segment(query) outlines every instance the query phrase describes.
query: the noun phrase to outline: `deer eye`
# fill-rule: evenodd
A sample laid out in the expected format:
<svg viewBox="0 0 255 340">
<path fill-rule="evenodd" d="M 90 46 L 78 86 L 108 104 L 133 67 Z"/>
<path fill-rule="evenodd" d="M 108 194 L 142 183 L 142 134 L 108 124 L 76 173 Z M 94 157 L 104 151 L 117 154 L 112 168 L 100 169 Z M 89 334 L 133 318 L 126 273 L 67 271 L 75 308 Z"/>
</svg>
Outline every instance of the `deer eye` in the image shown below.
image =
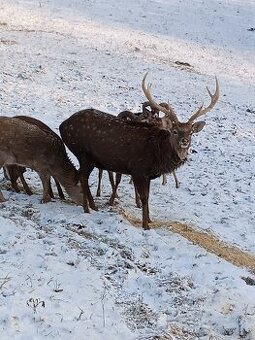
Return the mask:
<svg viewBox="0 0 255 340">
<path fill-rule="evenodd" d="M 179 134 L 178 133 L 178 132 L 175 128 L 173 131 L 174 136 L 175 135 Z"/>
</svg>

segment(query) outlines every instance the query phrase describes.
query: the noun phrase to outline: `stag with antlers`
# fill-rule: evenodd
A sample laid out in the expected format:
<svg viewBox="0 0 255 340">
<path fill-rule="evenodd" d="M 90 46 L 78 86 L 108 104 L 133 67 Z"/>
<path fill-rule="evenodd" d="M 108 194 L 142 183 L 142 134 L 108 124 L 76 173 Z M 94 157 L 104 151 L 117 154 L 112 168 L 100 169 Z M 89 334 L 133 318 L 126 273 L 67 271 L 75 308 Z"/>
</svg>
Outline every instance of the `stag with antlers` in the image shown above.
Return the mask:
<svg viewBox="0 0 255 340">
<path fill-rule="evenodd" d="M 128 121 L 117 119 L 111 115 L 94 109 L 83 110 L 76 113 L 63 122 L 60 126 L 60 131 L 62 139 L 69 149 L 75 154 L 79 161 L 80 165 L 80 176 L 83 192 L 83 206 L 85 212 L 89 212 L 89 206 L 93 209 L 97 209 L 90 191 L 88 182 L 90 173 L 95 167 L 124 174 L 128 174 L 132 176 L 136 188 L 141 198 L 142 206 L 143 228 L 148 229 L 150 220 L 148 198 L 149 200 L 150 181 L 164 174 L 172 172 L 186 162 L 191 141 L 191 135 L 202 130 L 205 125 L 204 121 L 195 122 L 195 120 L 211 110 L 215 105 L 219 97 L 219 88 L 217 78 L 216 81 L 216 89 L 214 95 L 208 90 L 211 100 L 210 104 L 206 107 L 201 106 L 198 111 L 193 114 L 188 121 L 184 123 L 179 121 L 174 111 L 171 107 L 167 108 L 159 105 L 153 98 L 151 91 L 151 86 L 146 86 L 145 82 L 147 76 L 146 72 L 142 82 L 142 88 L 145 95 L 151 105 L 164 113 L 163 122 L 169 129 L 162 128 L 145 123 L 138 123 L 134 121 Z"/>
<path fill-rule="evenodd" d="M 163 120 L 159 116 L 159 110 L 156 108 L 151 106 L 149 101 L 145 101 L 147 102 L 142 103 L 142 112 L 138 112 L 134 113 L 128 110 L 120 112 L 117 116 L 117 118 L 122 119 L 144 123 L 148 123 L 152 125 L 152 126 L 156 126 L 160 128 L 166 128 Z M 112 188 L 112 192 L 109 203 L 110 205 L 114 205 L 114 201 L 117 196 L 117 189 L 120 183 L 122 176 L 123 175 L 116 172 L 115 183 L 113 179 L 113 174 L 109 171 L 109 176 Z M 138 193 L 135 188 L 135 199 L 137 207 L 140 208 L 142 207 L 141 201 Z M 179 188 L 179 181 L 175 172 L 175 171 L 172 172 L 175 182 L 176 188 Z M 99 179 L 97 193 L 99 192 L 103 170 L 99 169 Z M 166 176 L 167 175 L 163 174 L 163 180 L 162 185 L 165 185 L 167 182 Z M 169 109 L 169 104 L 164 102 L 159 105 Z M 132 178 L 131 178 L 129 183 L 133 183 Z"/>
</svg>

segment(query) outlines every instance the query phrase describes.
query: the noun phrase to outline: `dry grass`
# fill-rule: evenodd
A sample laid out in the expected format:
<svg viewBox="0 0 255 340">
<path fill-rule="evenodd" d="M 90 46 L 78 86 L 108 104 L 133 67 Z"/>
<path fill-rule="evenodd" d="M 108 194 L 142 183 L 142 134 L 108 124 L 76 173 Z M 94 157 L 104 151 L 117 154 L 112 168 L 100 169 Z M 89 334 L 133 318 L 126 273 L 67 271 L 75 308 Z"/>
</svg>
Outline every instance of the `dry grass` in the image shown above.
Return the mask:
<svg viewBox="0 0 255 340">
<path fill-rule="evenodd" d="M 182 236 L 193 243 L 203 248 L 207 251 L 214 254 L 235 265 L 239 267 L 245 267 L 255 273 L 255 256 L 252 254 L 244 251 L 235 246 L 230 245 L 222 241 L 216 236 L 211 233 L 198 230 L 191 226 L 179 222 L 173 221 L 155 221 L 150 224 L 150 227 L 154 229 L 159 228 L 167 229 Z M 123 211 L 119 211 L 131 224 L 137 227 L 141 227 L 141 221 L 137 219 Z"/>
</svg>

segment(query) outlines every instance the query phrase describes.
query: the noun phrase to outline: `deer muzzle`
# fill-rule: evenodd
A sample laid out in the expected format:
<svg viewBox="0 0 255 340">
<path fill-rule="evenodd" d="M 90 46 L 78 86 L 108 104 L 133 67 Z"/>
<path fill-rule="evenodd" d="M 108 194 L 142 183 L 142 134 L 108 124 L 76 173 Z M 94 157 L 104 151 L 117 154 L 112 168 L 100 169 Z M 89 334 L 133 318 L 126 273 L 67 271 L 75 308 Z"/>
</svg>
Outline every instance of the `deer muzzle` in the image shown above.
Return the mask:
<svg viewBox="0 0 255 340">
<path fill-rule="evenodd" d="M 182 138 L 179 144 L 182 149 L 186 149 L 189 148 L 190 140 L 187 138 Z"/>
</svg>

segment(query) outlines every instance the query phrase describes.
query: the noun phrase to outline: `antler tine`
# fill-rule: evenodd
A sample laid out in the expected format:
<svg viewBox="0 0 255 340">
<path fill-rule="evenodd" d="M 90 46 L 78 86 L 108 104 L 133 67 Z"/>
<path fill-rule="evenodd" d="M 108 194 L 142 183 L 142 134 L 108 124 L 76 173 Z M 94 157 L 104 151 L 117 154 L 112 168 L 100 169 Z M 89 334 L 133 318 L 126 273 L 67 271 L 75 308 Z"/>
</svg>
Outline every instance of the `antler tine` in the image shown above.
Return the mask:
<svg viewBox="0 0 255 340">
<path fill-rule="evenodd" d="M 207 86 L 206 88 L 208 93 L 211 99 L 211 101 L 209 105 L 205 108 L 203 108 L 203 103 L 200 107 L 190 118 L 187 123 L 191 123 L 199 117 L 203 115 L 209 111 L 214 107 L 217 102 L 219 98 L 219 85 L 217 77 L 215 77 L 216 85 L 215 93 L 213 95 Z"/>
<path fill-rule="evenodd" d="M 152 96 L 151 91 L 152 84 L 148 84 L 147 88 L 146 89 L 145 81 L 148 74 L 148 72 L 147 71 L 143 78 L 142 83 L 142 87 L 143 91 L 151 106 L 156 108 L 160 111 L 164 113 L 165 113 L 166 117 L 177 123 L 178 121 L 178 119 L 172 108 L 171 108 L 169 104 L 169 109 L 166 108 L 160 105 L 154 100 Z"/>
</svg>

